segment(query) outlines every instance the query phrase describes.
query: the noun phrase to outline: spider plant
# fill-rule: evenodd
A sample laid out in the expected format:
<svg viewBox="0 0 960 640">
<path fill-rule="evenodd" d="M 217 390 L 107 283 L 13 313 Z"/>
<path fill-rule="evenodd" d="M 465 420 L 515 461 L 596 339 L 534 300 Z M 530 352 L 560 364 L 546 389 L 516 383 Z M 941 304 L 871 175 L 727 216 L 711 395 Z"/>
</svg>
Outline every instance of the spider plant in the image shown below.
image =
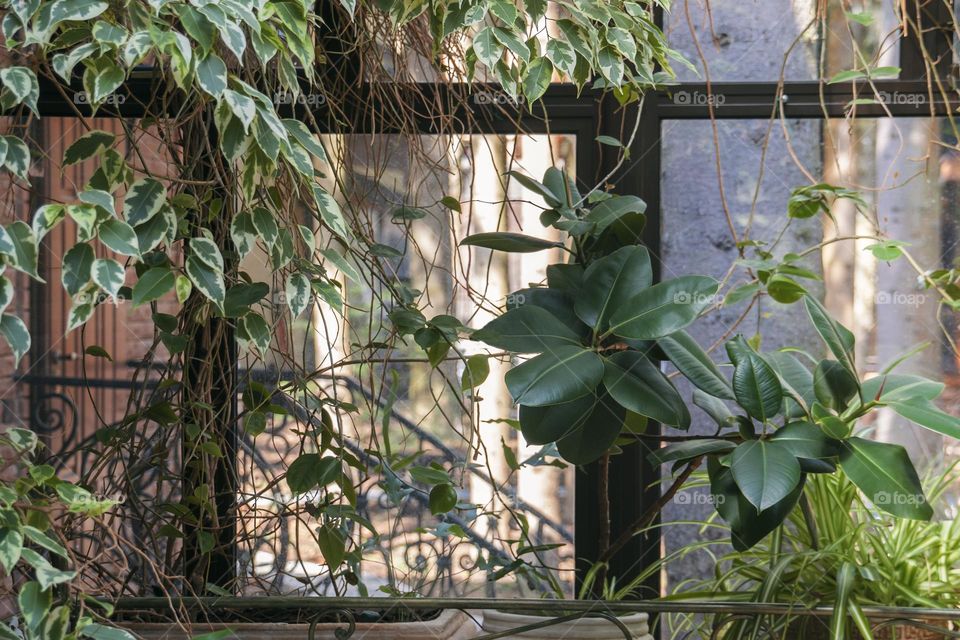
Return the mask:
<svg viewBox="0 0 960 640">
<path fill-rule="evenodd" d="M 960 519 L 956 519 L 956 505 L 949 491 L 960 475 L 956 463 L 942 473 L 929 476 L 925 482 L 928 499 L 941 515 L 940 520 L 928 521 L 895 518 L 868 502 L 844 473 L 811 475 L 802 497 L 783 525 L 771 536 L 746 551 L 729 551 L 720 547 L 719 540 L 710 550 L 716 558 L 713 578 L 683 582 L 669 599 L 709 598 L 734 601 L 774 602 L 796 605 L 798 609 L 825 606 L 834 607 L 829 629 L 817 629 L 821 622 L 814 618 L 775 617 L 728 624 L 716 637 L 726 638 L 773 637 L 827 637 L 838 640 L 850 637 L 852 625 L 862 638 L 874 638 L 862 608 L 866 606 L 897 606 L 947 608 L 960 608 Z M 706 637 L 724 623 L 721 619 L 699 619 L 686 615 L 671 620 L 675 638 L 694 630 L 707 631 Z M 704 527 L 718 524 L 710 521 Z"/>
</svg>

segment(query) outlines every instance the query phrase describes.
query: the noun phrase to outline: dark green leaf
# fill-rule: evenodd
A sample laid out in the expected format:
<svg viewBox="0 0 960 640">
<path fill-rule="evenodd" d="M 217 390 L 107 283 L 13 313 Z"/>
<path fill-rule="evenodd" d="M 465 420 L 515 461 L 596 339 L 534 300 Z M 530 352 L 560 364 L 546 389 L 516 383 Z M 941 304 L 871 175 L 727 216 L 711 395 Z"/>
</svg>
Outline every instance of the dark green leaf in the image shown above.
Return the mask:
<svg viewBox="0 0 960 640">
<path fill-rule="evenodd" d="M 505 381 L 515 403 L 532 406 L 539 406 L 563 403 L 593 393 L 604 374 L 604 367 L 601 359 L 595 352 L 575 346 L 558 346 L 513 368 L 505 375 Z"/>
<path fill-rule="evenodd" d="M 449 512 L 456 507 L 458 500 L 458 495 L 456 489 L 449 483 L 435 485 L 431 490 L 429 496 L 429 507 L 432 514 L 437 515 Z"/>
<path fill-rule="evenodd" d="M 594 261 L 583 274 L 583 284 L 576 298 L 575 307 L 576 314 L 589 326 L 602 333 L 605 329 L 609 318 L 649 287 L 652 281 L 652 270 L 647 250 L 639 246 L 628 246 L 620 249 L 607 256 Z"/>
<path fill-rule="evenodd" d="M 659 339 L 657 343 L 670 360 L 685 377 L 695 386 L 714 397 L 731 400 L 735 399 L 729 381 L 720 371 L 710 357 L 696 342 L 689 334 L 682 330 Z"/>
<path fill-rule="evenodd" d="M 520 353 L 538 353 L 559 346 L 579 346 L 580 340 L 576 333 L 561 322 L 546 310 L 538 306 L 524 304 L 508 311 L 472 334 L 471 339 L 483 342 L 494 347 Z"/>
<path fill-rule="evenodd" d="M 853 436 L 840 444 L 840 466 L 853 483 L 880 509 L 902 518 L 928 520 L 932 517 L 933 511 L 926 499 L 916 471 L 905 449 L 898 445 L 871 441 Z"/>
<path fill-rule="evenodd" d="M 480 233 L 469 236 L 460 242 L 460 246 L 474 246 L 507 252 L 522 253 L 529 253 L 562 246 L 559 242 L 546 240 L 513 232 L 489 232 Z"/>
<path fill-rule="evenodd" d="M 767 509 L 782 501 L 796 488 L 801 478 L 801 471 L 796 458 L 786 446 L 775 441 L 751 440 L 738 445 L 731 457 L 731 470 L 737 485 L 744 496 L 759 512 Z"/>
<path fill-rule="evenodd" d="M 649 454 L 648 458 L 652 464 L 658 465 L 671 461 L 681 461 L 690 460 L 708 454 L 725 453 L 733 450 L 736 445 L 728 440 L 706 438 L 675 443 L 658 449 Z"/>
<path fill-rule="evenodd" d="M 580 465 L 587 464 L 599 458 L 613 446 L 621 431 L 626 413 L 622 406 L 614 402 L 601 390 L 599 398 L 595 402 L 593 410 L 580 427 L 556 442 L 558 451 L 564 459 L 573 464 Z"/>
<path fill-rule="evenodd" d="M 643 355 L 634 351 L 621 351 L 604 360 L 603 382 L 611 397 L 618 403 L 633 412 L 648 417 L 661 423 L 685 429 L 690 426 L 690 415 L 683 400 L 669 379 Z"/>
<path fill-rule="evenodd" d="M 692 323 L 702 311 L 714 303 L 713 297 L 717 292 L 719 285 L 714 279 L 702 276 L 685 276 L 656 284 L 640 293 L 611 316 L 609 333 L 629 339 L 648 340 L 660 338 L 680 330 Z"/>
<path fill-rule="evenodd" d="M 753 417 L 764 422 L 770 419 L 779 412 L 783 398 L 782 387 L 778 377 L 774 371 L 759 355 L 751 351 L 741 358 L 735 368 L 733 376 L 733 389 L 738 403 Z"/>
</svg>

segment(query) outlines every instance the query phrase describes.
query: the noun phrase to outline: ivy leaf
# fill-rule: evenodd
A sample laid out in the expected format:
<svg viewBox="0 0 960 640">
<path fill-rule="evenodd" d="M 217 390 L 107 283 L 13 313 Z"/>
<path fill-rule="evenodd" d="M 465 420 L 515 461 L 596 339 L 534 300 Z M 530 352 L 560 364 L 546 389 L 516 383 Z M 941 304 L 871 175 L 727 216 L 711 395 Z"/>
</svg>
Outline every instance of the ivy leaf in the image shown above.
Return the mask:
<svg viewBox="0 0 960 640">
<path fill-rule="evenodd" d="M 254 312 L 250 312 L 242 317 L 241 321 L 245 332 L 247 336 L 256 346 L 261 355 L 265 355 L 268 353 L 272 335 L 271 329 L 269 325 L 262 316 Z"/>
<path fill-rule="evenodd" d="M 291 119 L 283 119 L 282 124 L 286 129 L 288 134 L 292 136 L 306 151 L 319 160 L 326 161 L 327 158 L 323 147 L 316 136 L 309 131 L 305 124 L 297 120 Z"/>
<path fill-rule="evenodd" d="M 154 301 L 158 299 L 173 289 L 175 282 L 175 274 L 169 269 L 165 267 L 153 267 L 142 275 L 132 289 L 132 300 L 134 307 Z"/>
<path fill-rule="evenodd" d="M 235 215 L 230 228 L 230 235 L 238 254 L 241 259 L 250 253 L 253 249 L 255 245 L 257 234 L 257 230 L 254 224 L 253 218 L 249 212 L 244 211 Z"/>
<path fill-rule="evenodd" d="M 550 61 L 545 58 L 536 58 L 527 69 L 527 73 L 523 83 L 523 88 L 524 94 L 531 103 L 541 98 L 546 92 L 549 87 L 553 74 L 553 67 Z"/>
<path fill-rule="evenodd" d="M 36 75 L 32 70 L 26 67 L 14 66 L 0 70 L 0 79 L 4 86 L 4 92 L 2 98 L 2 105 L 5 110 L 10 108 L 16 104 L 25 103 L 35 114 L 39 116 L 36 103 L 39 93 L 39 87 Z"/>
<path fill-rule="evenodd" d="M 2 313 L 9 305 L 12 301 L 14 296 L 14 291 L 13 286 L 10 280 L 4 276 L 0 275 L 0 313 Z"/>
<path fill-rule="evenodd" d="M 175 284 L 175 291 L 179 303 L 183 304 L 189 297 L 192 290 L 192 283 L 186 276 L 177 274 Z"/>
<path fill-rule="evenodd" d="M 324 223 L 342 239 L 349 240 L 350 233 L 338 204 L 332 196 L 319 186 L 313 186 L 313 192 L 314 198 L 322 219 Z"/>
<path fill-rule="evenodd" d="M 222 310 L 226 292 L 222 274 L 200 260 L 196 256 L 192 255 L 187 258 L 185 265 L 187 275 L 201 293 L 216 304 L 218 308 Z M 170 288 L 174 287 L 174 279 L 171 273 Z"/>
<path fill-rule="evenodd" d="M 309 278 L 300 272 L 294 272 L 289 274 L 286 280 L 285 292 L 286 302 L 293 316 L 298 317 L 306 310 L 310 303 L 311 297 L 311 286 Z"/>
<path fill-rule="evenodd" d="M 13 364 L 15 368 L 22 358 L 29 350 L 31 343 L 31 338 L 27 327 L 19 317 L 7 314 L 4 314 L 0 316 L 0 336 L 3 337 L 10 347 L 14 357 Z"/>
<path fill-rule="evenodd" d="M 15 175 L 24 180 L 28 180 L 28 175 L 30 163 L 30 154 L 29 149 L 25 143 L 20 139 L 14 136 L 3 136 L 3 139 L 7 146 L 6 154 L 4 160 L 4 165 Z"/>
<path fill-rule="evenodd" d="M 222 274 L 224 270 L 224 264 L 222 256 L 219 249 L 215 243 L 208 238 L 202 237 L 194 237 L 189 240 L 190 253 L 205 264 L 219 273 Z"/>
<path fill-rule="evenodd" d="M 226 88 L 222 93 L 222 98 L 225 102 L 232 113 L 234 114 L 244 127 L 244 132 L 248 133 L 256 115 L 256 105 L 252 99 L 237 92 Z"/>
<path fill-rule="evenodd" d="M 42 206 L 38 208 L 34 215 L 32 223 L 32 229 L 38 242 L 54 228 L 65 218 L 66 210 L 64 206 L 51 204 Z"/>
<path fill-rule="evenodd" d="M 214 53 L 211 53 L 197 64 L 197 78 L 201 88 L 207 93 L 216 98 L 219 98 L 227 87 L 227 69 L 223 60 Z"/>
<path fill-rule="evenodd" d="M 10 575 L 13 568 L 19 560 L 23 546 L 23 535 L 15 528 L 5 527 L 0 530 L 0 562 L 6 574 Z"/>
<path fill-rule="evenodd" d="M 71 570 L 69 571 L 59 570 L 55 568 L 42 556 L 31 548 L 24 548 L 22 551 L 22 558 L 34 568 L 37 580 L 42 590 L 46 590 L 53 586 L 67 582 L 76 577 L 76 571 Z"/>
<path fill-rule="evenodd" d="M 286 481 L 291 491 L 298 494 L 307 492 L 317 487 L 323 487 L 337 480 L 342 473 L 340 459 L 333 457 L 323 457 L 318 453 L 303 454 L 291 463 L 287 470 Z"/>
<path fill-rule="evenodd" d="M 132 185 L 124 200 L 123 213 L 128 224 L 136 226 L 148 221 L 160 211 L 165 201 L 166 190 L 163 184 L 154 178 L 142 178 Z"/>
<path fill-rule="evenodd" d="M 474 389 L 482 384 L 487 379 L 490 370 L 489 366 L 488 357 L 484 354 L 474 354 L 467 358 L 461 378 L 461 390 L 465 390 Z"/>
<path fill-rule="evenodd" d="M 455 508 L 459 500 L 457 492 L 453 485 L 448 483 L 435 485 L 431 490 L 429 496 L 429 507 L 432 515 L 439 515 L 448 512 Z"/>
<path fill-rule="evenodd" d="M 128 256 L 140 256 L 140 249 L 137 234 L 133 227 L 121 220 L 112 217 L 100 224 L 98 235 L 101 243 L 116 253 Z"/>
<path fill-rule="evenodd" d="M 122 68 L 112 64 L 98 71 L 94 78 L 92 102 L 98 104 L 105 99 L 121 86 L 125 78 L 125 74 Z"/>
<path fill-rule="evenodd" d="M 92 276 L 94 282 L 115 299 L 119 298 L 120 289 L 124 285 L 125 275 L 124 267 L 116 261 L 111 259 L 98 259 L 93 262 L 92 269 Z"/>
<path fill-rule="evenodd" d="M 93 130 L 76 139 L 65 151 L 63 157 L 63 166 L 69 166 L 93 157 L 103 149 L 110 148 L 113 144 L 115 140 L 114 134 L 100 130 Z"/>
<path fill-rule="evenodd" d="M 496 37 L 491 27 L 486 27 L 473 38 L 472 47 L 479 61 L 489 68 L 492 69 L 502 57 L 504 49 Z"/>
<path fill-rule="evenodd" d="M 89 283 L 92 273 L 92 267 L 95 257 L 93 249 L 87 243 L 78 243 L 65 253 L 62 259 L 61 279 L 64 289 L 72 296 L 77 295 Z"/>
<path fill-rule="evenodd" d="M 32 230 L 25 222 L 17 221 L 8 226 L 6 230 L 12 249 L 8 254 L 12 259 L 10 263 L 12 267 L 25 273 L 42 282 L 39 276 L 38 271 L 37 239 Z"/>
</svg>

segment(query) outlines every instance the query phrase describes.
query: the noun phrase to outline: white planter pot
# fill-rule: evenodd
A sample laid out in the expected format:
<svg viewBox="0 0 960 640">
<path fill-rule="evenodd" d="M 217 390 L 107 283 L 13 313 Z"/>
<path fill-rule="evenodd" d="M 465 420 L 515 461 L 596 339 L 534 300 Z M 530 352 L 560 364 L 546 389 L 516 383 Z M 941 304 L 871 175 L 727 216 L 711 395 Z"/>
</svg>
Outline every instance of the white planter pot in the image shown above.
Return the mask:
<svg viewBox="0 0 960 640">
<path fill-rule="evenodd" d="M 624 632 L 609 620 L 601 618 L 582 618 L 576 620 L 560 623 L 521 633 L 511 635 L 506 638 L 553 640 L 625 640 Z M 483 630 L 488 633 L 503 632 L 526 625 L 544 621 L 544 617 L 540 616 L 510 613 L 492 610 L 484 611 Z M 649 631 L 647 613 L 636 613 L 617 618 L 629 629 L 633 640 L 654 640 Z"/>
<path fill-rule="evenodd" d="M 435 619 L 422 622 L 382 623 L 358 623 L 349 640 L 467 640 L 479 636 L 479 629 L 471 618 L 460 610 L 445 610 Z M 309 624 L 288 624 L 271 622 L 267 623 L 206 624 L 195 623 L 186 632 L 178 625 L 167 623 L 135 623 L 124 626 L 142 640 L 188 640 L 194 636 L 229 628 L 234 634 L 228 637 L 240 640 L 307 640 Z M 321 623 L 316 626 L 314 638 L 318 640 L 336 640 L 335 631 L 346 628 L 347 624 L 343 623 Z"/>
</svg>

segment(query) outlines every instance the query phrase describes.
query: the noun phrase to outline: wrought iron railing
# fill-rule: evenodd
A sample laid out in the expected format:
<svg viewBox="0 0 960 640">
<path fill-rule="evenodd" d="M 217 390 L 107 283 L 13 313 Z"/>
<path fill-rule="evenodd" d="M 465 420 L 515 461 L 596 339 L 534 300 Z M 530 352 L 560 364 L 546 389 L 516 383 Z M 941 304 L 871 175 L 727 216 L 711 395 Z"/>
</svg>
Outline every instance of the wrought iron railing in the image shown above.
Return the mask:
<svg viewBox="0 0 960 640">
<path fill-rule="evenodd" d="M 521 625 L 513 629 L 479 636 L 477 640 L 494 640 L 587 617 L 606 619 L 618 628 L 626 640 L 634 640 L 630 631 L 619 619 L 631 613 L 647 613 L 653 627 L 662 616 L 696 614 L 712 618 L 712 638 L 723 637 L 724 628 L 737 621 L 755 622 L 750 637 L 762 640 L 772 640 L 783 637 L 800 638 L 815 637 L 806 635 L 784 635 L 783 621 L 810 618 L 819 619 L 824 629 L 835 611 L 829 607 L 807 608 L 781 603 L 643 600 L 625 601 L 449 598 L 324 598 L 268 597 L 248 598 L 208 597 L 204 598 L 127 598 L 116 601 L 116 610 L 122 618 L 148 613 L 153 614 L 176 611 L 183 615 L 202 613 L 207 620 L 219 619 L 225 621 L 267 612 L 307 622 L 312 630 L 317 623 L 333 621 L 343 623 L 337 634 L 338 640 L 347 640 L 355 634 L 359 613 L 401 611 L 411 614 L 411 619 L 416 619 L 416 615 L 443 610 L 459 610 L 471 613 L 492 610 L 535 615 L 543 619 Z M 905 607 L 877 607 L 863 606 L 862 610 L 876 636 L 889 627 L 904 627 L 933 632 L 944 638 L 960 638 L 960 632 L 946 626 L 960 622 L 960 610 Z"/>
</svg>

